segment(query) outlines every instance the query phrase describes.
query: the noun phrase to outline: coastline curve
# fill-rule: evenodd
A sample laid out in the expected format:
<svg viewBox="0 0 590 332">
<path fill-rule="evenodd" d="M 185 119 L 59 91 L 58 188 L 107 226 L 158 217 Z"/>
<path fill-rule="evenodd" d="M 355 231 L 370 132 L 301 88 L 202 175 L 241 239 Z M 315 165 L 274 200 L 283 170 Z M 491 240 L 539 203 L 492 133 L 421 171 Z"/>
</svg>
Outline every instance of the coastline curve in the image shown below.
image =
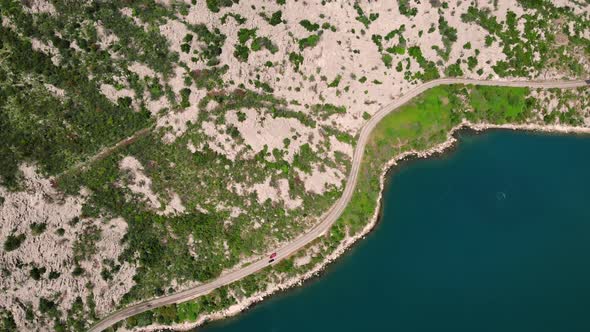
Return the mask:
<svg viewBox="0 0 590 332">
<path fill-rule="evenodd" d="M 319 218 L 319 222 L 307 232 L 272 252 L 278 253 L 277 261 L 285 259 L 317 238 L 324 235 L 341 215 L 351 199 L 354 192 L 365 148 L 371 133 L 384 117 L 398 110 L 401 106 L 430 89 L 442 85 L 462 84 L 467 85 L 538 88 L 577 88 L 589 85 L 584 80 L 556 81 L 504 81 L 446 78 L 431 81 L 418 85 L 396 100 L 383 107 L 364 124 L 359 134 L 354 151 L 351 167 L 343 192 L 334 205 Z M 138 303 L 116 311 L 96 323 L 89 331 L 99 332 L 126 318 L 161 306 L 188 301 L 257 272 L 269 265 L 265 257 L 243 268 L 225 274 L 210 282 L 172 294 Z M 276 291 L 294 286 L 316 274 L 359 239 L 364 237 L 376 224 L 379 212 L 378 207 L 369 221 L 359 233 L 343 241 L 326 259 L 304 274 L 283 283 L 254 297 L 244 300 L 238 307 L 226 313 L 222 312 L 204 315 L 193 323 L 178 325 L 179 330 L 188 329 L 201 324 L 207 320 L 223 318 L 235 314 Z M 384 182 L 387 171 L 400 160 L 412 155 L 423 157 L 440 152 L 452 146 L 456 140 L 453 135 L 458 129 L 469 128 L 479 131 L 494 128 L 520 130 L 531 130 L 551 132 L 578 133 L 590 133 L 590 128 L 584 128 L 564 126 L 474 124 L 464 121 L 447 132 L 447 141 L 425 151 L 408 151 L 398 155 L 384 165 L 380 178 L 380 191 L 377 206 L 381 205 Z"/>
</svg>

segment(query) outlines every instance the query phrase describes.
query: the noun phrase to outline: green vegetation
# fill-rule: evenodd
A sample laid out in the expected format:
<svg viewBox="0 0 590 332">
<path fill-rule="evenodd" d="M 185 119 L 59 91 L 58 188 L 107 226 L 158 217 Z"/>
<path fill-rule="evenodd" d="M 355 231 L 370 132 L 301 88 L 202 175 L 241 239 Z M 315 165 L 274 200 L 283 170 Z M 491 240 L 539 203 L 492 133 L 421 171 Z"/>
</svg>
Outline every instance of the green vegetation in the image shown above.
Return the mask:
<svg viewBox="0 0 590 332">
<path fill-rule="evenodd" d="M 270 25 L 275 26 L 282 23 L 286 23 L 285 22 L 282 18 L 282 10 L 281 12 L 280 10 L 275 12 L 269 17 L 264 13 L 259 14 L 270 24 Z"/>
<path fill-rule="evenodd" d="M 445 74 L 450 77 L 458 77 L 463 76 L 464 73 L 463 72 L 460 65 L 460 60 L 458 60 L 457 63 L 452 64 L 447 67 L 445 71 Z"/>
<path fill-rule="evenodd" d="M 408 17 L 412 17 L 417 15 L 417 8 L 413 7 L 410 6 L 410 0 L 398 0 L 398 6 L 399 12 L 403 15 Z"/>
<path fill-rule="evenodd" d="M 474 111 L 464 115 L 469 121 L 476 122 L 482 122 L 502 124 L 505 123 L 521 123 L 532 116 L 533 99 L 527 99 L 526 97 L 529 93 L 528 88 L 521 88 L 501 89 L 493 87 L 482 86 L 478 86 L 471 89 L 469 96 L 469 102 Z"/>
<path fill-rule="evenodd" d="M 383 54 L 382 56 L 382 60 L 387 68 L 391 68 L 392 66 L 393 57 L 391 55 L 387 54 Z"/>
<path fill-rule="evenodd" d="M 0 331 L 5 332 L 16 331 L 18 328 L 11 312 L 2 308 L 0 308 Z"/>
<path fill-rule="evenodd" d="M 305 38 L 300 39 L 298 43 L 299 44 L 299 48 L 302 52 L 305 48 L 311 48 L 315 47 L 318 43 L 320 39 L 320 35 L 313 34 Z"/>
<path fill-rule="evenodd" d="M 478 65 L 478 61 L 476 57 L 472 56 L 470 56 L 467 61 L 468 65 L 468 69 L 471 70 L 476 69 L 474 68 Z"/>
<path fill-rule="evenodd" d="M 312 106 L 312 110 L 314 114 L 319 115 L 322 120 L 324 120 L 334 114 L 345 114 L 347 109 L 343 106 L 336 106 L 332 104 L 317 104 Z"/>
<path fill-rule="evenodd" d="M 238 39 L 241 44 L 245 44 L 247 41 L 256 37 L 256 28 L 252 29 L 247 29 L 243 28 L 238 31 Z"/>
<path fill-rule="evenodd" d="M 245 29 L 243 28 L 238 31 L 238 38 L 239 44 L 236 44 L 235 47 L 234 56 L 238 59 L 243 62 L 247 62 L 249 56 L 250 50 L 257 52 L 265 48 L 273 54 L 278 51 L 278 47 L 267 37 L 257 37 L 256 34 L 257 29 Z M 252 39 L 250 48 L 245 44 Z"/>
<path fill-rule="evenodd" d="M 242 62 L 247 62 L 249 56 L 250 50 L 247 46 L 236 44 L 235 47 L 234 56 L 239 60 Z"/>
<path fill-rule="evenodd" d="M 239 14 L 233 13 L 226 13 L 220 18 L 220 22 L 223 24 L 226 24 L 227 20 L 228 17 L 232 17 L 239 25 L 243 24 L 248 20 Z"/>
<path fill-rule="evenodd" d="M 46 223 L 33 223 L 30 225 L 31 231 L 31 233 L 35 236 L 42 234 L 46 229 L 47 225 Z"/>
<path fill-rule="evenodd" d="M 264 48 L 271 52 L 273 54 L 277 52 L 278 48 L 269 38 L 265 37 L 256 37 L 253 41 L 251 47 L 252 51 L 259 51 Z"/>
<path fill-rule="evenodd" d="M 333 81 L 328 84 L 328 87 L 338 87 L 342 78 L 342 77 L 340 74 L 336 76 Z"/>
<path fill-rule="evenodd" d="M 416 73 L 413 77 L 419 79 L 423 81 L 427 81 L 439 78 L 440 76 L 438 69 L 435 63 L 431 61 L 426 60 L 423 55 L 420 47 L 416 46 L 411 46 L 408 50 L 409 55 L 417 61 L 420 66 L 423 70 L 423 72 Z"/>
<path fill-rule="evenodd" d="M 209 10 L 215 13 L 219 12 L 220 8 L 229 7 L 233 6 L 234 3 L 238 3 L 240 1 L 238 0 L 206 0 L 206 4 Z"/>
<path fill-rule="evenodd" d="M 445 20 L 443 16 L 439 16 L 438 25 L 439 31 L 442 37 L 443 44 L 445 49 L 443 51 L 437 50 L 438 55 L 444 60 L 447 61 L 449 57 L 453 43 L 457 41 L 457 30 L 449 25 L 447 21 Z"/>
<path fill-rule="evenodd" d="M 311 23 L 309 20 L 305 19 L 299 22 L 301 26 L 303 26 L 307 31 L 312 32 L 316 31 L 320 28 L 319 24 L 315 23 Z"/>
<path fill-rule="evenodd" d="M 8 235 L 4 243 L 4 250 L 8 252 L 11 251 L 15 250 L 19 248 L 26 238 L 27 237 L 23 234 L 19 234 L 17 235 L 12 234 Z"/>
<path fill-rule="evenodd" d="M 199 59 L 205 62 L 209 66 L 215 66 L 219 64 L 219 57 L 222 52 L 222 48 L 226 40 L 226 36 L 221 33 L 219 29 L 215 28 L 212 31 L 208 29 L 206 25 L 202 24 L 196 25 L 187 25 L 188 28 L 197 35 L 197 40 L 203 43 L 199 53 Z"/>
<path fill-rule="evenodd" d="M 224 87 L 224 83 L 221 77 L 226 73 L 229 68 L 228 64 L 221 67 L 213 67 L 210 69 L 196 70 L 191 72 L 190 75 L 194 82 L 197 88 L 202 89 L 211 90 L 216 89 L 220 89 Z"/>
<path fill-rule="evenodd" d="M 303 56 L 299 53 L 291 52 L 289 55 L 289 60 L 293 65 L 295 68 L 295 70 L 299 70 L 300 65 L 302 64 L 304 60 Z"/>
<path fill-rule="evenodd" d="M 580 56 L 585 57 L 590 56 L 590 40 L 581 35 L 579 29 L 590 25 L 589 21 L 564 7 L 556 7 L 549 1 L 519 1 L 521 5 L 534 11 L 519 18 L 512 10 L 507 13 L 506 21 L 501 23 L 487 10 L 471 6 L 461 17 L 464 22 L 473 23 L 479 25 L 490 33 L 486 38 L 486 46 L 491 45 L 494 40 L 500 41 L 507 59 L 497 62 L 493 67 L 494 71 L 502 77 L 513 76 L 529 77 L 533 73 L 538 73 L 550 67 L 566 72 L 578 77 L 584 77 L 585 72 L 577 60 Z M 568 29 L 561 30 L 562 24 L 552 23 L 557 20 L 567 20 L 577 27 L 573 32 Z M 521 33 L 518 27 L 520 21 L 524 21 L 524 33 Z M 559 34 L 565 43 L 557 41 Z"/>
<path fill-rule="evenodd" d="M 39 268 L 35 266 L 30 271 L 30 275 L 32 279 L 37 281 L 41 279 L 43 275 L 46 271 L 46 268 L 44 267 Z"/>
<path fill-rule="evenodd" d="M 434 88 L 401 108 L 400 110 L 389 115 L 382 120 L 372 133 L 369 143 L 367 144 L 355 193 L 343 214 L 331 232 L 331 236 L 339 237 L 345 227 L 349 227 L 350 233 L 354 234 L 362 229 L 367 222 L 369 216 L 373 214 L 380 190 L 379 183 L 379 176 L 382 166 L 394 156 L 408 150 L 415 149 L 424 149 L 446 139 L 447 132 L 452 126 L 452 106 L 450 102 L 444 103 L 451 97 L 445 88 Z M 396 145 L 391 142 L 398 142 Z"/>
<path fill-rule="evenodd" d="M 166 294 L 171 280 L 196 280 L 203 282 L 218 276 L 222 270 L 237 264 L 243 255 L 249 255 L 267 246 L 265 234 L 272 228 L 280 230 L 279 239 L 286 240 L 300 233 L 305 225 L 289 222 L 294 218 L 304 218 L 304 214 L 318 213 L 327 208 L 336 197 L 336 190 L 321 196 L 307 193 L 302 182 L 289 181 L 290 192 L 304 200 L 306 210 L 290 210 L 288 219 L 284 209 L 269 202 L 261 204 L 247 204 L 247 200 L 255 199 L 250 195 L 242 198 L 232 194 L 225 184 L 229 178 L 233 183 L 261 183 L 277 169 L 288 175 L 297 169 L 309 173 L 314 163 L 346 168 L 348 160 L 344 159 L 336 163 L 322 160 L 309 145 L 304 145 L 295 156 L 292 164 L 286 163 L 279 150 L 271 151 L 265 149 L 257 153 L 253 159 L 237 159 L 233 162 L 206 146 L 199 152 L 194 154 L 186 148 L 187 143 L 207 140 L 200 129 L 203 121 L 224 121 L 227 112 L 256 108 L 269 117 L 295 118 L 305 126 L 316 127 L 315 121 L 308 115 L 288 109 L 285 101 L 275 99 L 272 95 L 238 89 L 232 92 L 210 93 L 197 106 L 205 108 L 210 101 L 215 101 L 217 106 L 200 113 L 196 123 L 187 123 L 187 132 L 173 143 L 165 145 L 157 131 L 140 138 L 131 144 L 97 162 L 90 168 L 61 180 L 58 186 L 69 193 L 76 192 L 81 185 L 91 190 L 92 195 L 84 207 L 84 217 L 97 217 L 105 214 L 119 216 L 128 221 L 128 232 L 125 238 L 126 249 L 118 259 L 108 263 L 100 273 L 103 279 L 109 280 L 123 262 L 127 261 L 140 267 L 134 279 L 136 284 L 123 300 L 121 306 L 135 300 Z M 119 161 L 126 155 L 134 155 L 145 167 L 146 175 L 152 179 L 152 190 L 165 199 L 167 191 L 172 190 L 179 195 L 188 212 L 177 216 L 161 216 L 151 209 L 138 197 L 132 195 L 122 186 L 114 184 L 126 178 L 119 168 Z M 84 231 L 74 244 L 75 259 L 81 261 L 94 253 L 100 233 L 84 224 Z M 223 220 L 227 220 L 229 212 L 216 210 L 215 202 L 222 200 L 247 212 L 246 216 L 235 217 L 230 225 L 224 225 Z M 265 217 L 265 222 L 261 229 L 252 229 L 250 215 Z M 256 80 L 253 84 L 263 90 L 272 89 L 268 83 Z M 229 127 L 227 132 L 239 142 L 239 132 L 233 127 Z M 341 108 L 331 105 L 321 111 L 327 112 L 342 112 Z M 191 247 L 187 246 L 188 239 L 193 235 L 200 240 Z M 206 214 L 190 208 L 198 205 L 210 212 Z M 193 192 L 206 189 L 207 200 Z M 83 275 L 86 271 L 76 268 L 72 275 Z M 209 254 L 196 256 L 191 254 L 192 250 Z M 275 157 L 272 162 L 265 159 L 269 154 Z M 227 253 L 223 242 L 231 248 Z M 348 139 L 341 135 L 339 139 Z"/>
<path fill-rule="evenodd" d="M 380 191 L 379 178 L 383 165 L 393 157 L 409 150 L 424 150 L 444 141 L 450 129 L 464 118 L 474 122 L 502 123 L 511 122 L 523 122 L 530 117 L 532 103 L 527 101 L 528 90 L 524 88 L 505 88 L 478 86 L 444 86 L 431 89 L 404 106 L 400 110 L 385 117 L 374 130 L 366 147 L 355 194 L 341 217 L 333 227 L 330 241 L 340 241 L 346 227 L 352 235 L 362 229 L 377 206 L 377 197 Z"/>
<path fill-rule="evenodd" d="M 114 105 L 103 96 L 95 82 L 86 79 L 87 75 L 84 69 L 55 66 L 49 57 L 42 53 L 33 51 L 30 42 L 24 40 L 9 29 L 0 26 L 0 46 L 6 63 L 0 69 L 0 138 L 4 143 L 0 148 L 0 181 L 11 188 L 16 185 L 18 176 L 17 169 L 20 161 L 36 162 L 44 173 L 55 175 L 65 170 L 72 165 L 94 154 L 104 146 L 109 146 L 138 130 L 149 125 L 149 112 L 135 112 L 127 105 Z M 62 99 L 55 97 L 40 82 L 28 79 L 29 76 L 37 77 L 43 75 L 53 84 L 67 91 L 68 95 Z M 37 120 L 44 119 L 43 123 Z"/>
<path fill-rule="evenodd" d="M 101 235 L 97 226 L 95 225 L 90 225 L 85 227 L 82 234 L 81 234 L 73 245 L 74 257 L 76 261 L 80 261 L 85 260 L 92 256 L 96 251 L 96 243 L 101 239 Z"/>
<path fill-rule="evenodd" d="M 358 2 L 354 2 L 354 7 L 357 12 L 358 16 L 357 15 L 356 20 L 362 23 L 365 27 L 366 28 L 368 28 L 371 23 L 378 19 L 379 15 L 378 13 L 370 13 L 368 17 L 365 14 L 363 10 L 360 6 Z"/>
</svg>

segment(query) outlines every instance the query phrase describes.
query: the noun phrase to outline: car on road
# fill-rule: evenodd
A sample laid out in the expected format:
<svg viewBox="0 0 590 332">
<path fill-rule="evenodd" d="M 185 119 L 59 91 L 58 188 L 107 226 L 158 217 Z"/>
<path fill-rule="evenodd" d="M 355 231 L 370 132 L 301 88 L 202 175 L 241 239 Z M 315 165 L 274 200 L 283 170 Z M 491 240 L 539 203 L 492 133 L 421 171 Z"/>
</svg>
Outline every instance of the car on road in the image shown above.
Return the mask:
<svg viewBox="0 0 590 332">
<path fill-rule="evenodd" d="M 274 259 L 270 259 L 268 262 L 269 264 L 274 262 L 276 260 Z"/>
<path fill-rule="evenodd" d="M 586 84 L 590 85 L 590 80 L 586 80 L 586 82 L 585 80 Z"/>
<path fill-rule="evenodd" d="M 275 252 L 274 252 L 270 255 L 270 259 L 273 259 L 277 257 L 277 253 Z"/>
</svg>

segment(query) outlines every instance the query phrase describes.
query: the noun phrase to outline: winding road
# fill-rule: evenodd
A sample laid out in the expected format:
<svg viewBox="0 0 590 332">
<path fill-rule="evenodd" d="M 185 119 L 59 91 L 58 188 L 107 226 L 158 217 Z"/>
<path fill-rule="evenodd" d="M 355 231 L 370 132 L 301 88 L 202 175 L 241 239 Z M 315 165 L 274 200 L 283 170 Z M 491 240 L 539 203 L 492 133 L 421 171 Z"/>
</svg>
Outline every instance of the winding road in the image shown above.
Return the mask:
<svg viewBox="0 0 590 332">
<path fill-rule="evenodd" d="M 308 244 L 318 237 L 326 233 L 332 225 L 341 215 L 351 198 L 355 188 L 365 147 L 372 131 L 383 118 L 414 98 L 427 90 L 440 85 L 463 84 L 486 86 L 543 88 L 574 88 L 586 86 L 590 84 L 583 80 L 573 81 L 489 81 L 453 78 L 439 79 L 418 85 L 396 100 L 382 108 L 362 127 L 354 152 L 351 170 L 342 195 L 334 205 L 320 218 L 320 222 L 310 230 L 282 247 L 272 251 L 277 253 L 276 262 L 289 256 Z M 102 331 L 116 323 L 127 318 L 154 308 L 190 300 L 206 294 L 217 288 L 231 283 L 254 273 L 268 266 L 268 256 L 265 257 L 245 267 L 222 275 L 213 281 L 173 294 L 139 303 L 117 311 L 97 322 L 89 331 L 94 332 Z"/>
</svg>

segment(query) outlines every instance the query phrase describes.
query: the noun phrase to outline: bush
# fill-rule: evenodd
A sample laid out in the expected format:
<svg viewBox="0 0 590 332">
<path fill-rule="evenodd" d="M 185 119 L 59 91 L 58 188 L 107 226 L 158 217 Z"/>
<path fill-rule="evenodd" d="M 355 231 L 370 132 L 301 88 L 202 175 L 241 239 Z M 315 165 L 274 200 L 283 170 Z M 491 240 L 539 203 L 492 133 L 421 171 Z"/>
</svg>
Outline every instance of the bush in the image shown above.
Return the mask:
<svg viewBox="0 0 590 332">
<path fill-rule="evenodd" d="M 206 0 L 206 4 L 209 10 L 215 13 L 219 12 L 220 8 L 227 7 L 231 7 L 234 3 L 234 1 L 230 0 Z M 239 1 L 235 0 L 236 4 Z"/>
<path fill-rule="evenodd" d="M 391 68 L 392 66 L 393 57 L 389 54 L 383 54 L 382 56 L 382 60 L 387 68 Z"/>
<path fill-rule="evenodd" d="M 249 55 L 250 51 L 248 47 L 243 45 L 237 44 L 235 46 L 234 55 L 239 61 L 243 62 L 247 62 Z"/>
<path fill-rule="evenodd" d="M 292 51 L 289 55 L 289 61 L 294 65 L 295 69 L 295 70 L 299 70 L 300 65 L 303 63 L 304 59 L 304 58 L 301 54 L 293 52 Z"/>
<path fill-rule="evenodd" d="M 463 76 L 464 73 L 463 72 L 461 68 L 460 64 L 456 63 L 455 64 L 449 65 L 445 71 L 445 74 L 451 77 L 456 77 Z"/>
<path fill-rule="evenodd" d="M 342 76 L 339 74 L 338 74 L 331 83 L 328 84 L 328 87 L 338 87 L 339 84 L 341 80 Z"/>
<path fill-rule="evenodd" d="M 240 44 L 245 44 L 247 41 L 256 37 L 256 28 L 252 29 L 247 29 L 243 28 L 238 31 L 238 40 Z"/>
<path fill-rule="evenodd" d="M 37 268 L 38 267 L 33 267 L 30 271 L 30 276 L 35 280 L 40 280 L 43 274 L 46 272 L 46 268 L 45 267 Z"/>
<path fill-rule="evenodd" d="M 12 235 L 8 235 L 6 240 L 4 244 L 4 248 L 7 252 L 15 250 L 19 248 L 26 238 L 27 237 L 23 234 L 15 235 L 17 236 L 10 234 Z"/>
<path fill-rule="evenodd" d="M 316 31 L 320 28 L 319 24 L 315 23 L 311 23 L 309 20 L 305 19 L 299 22 L 300 25 L 304 27 L 307 31 L 312 32 Z"/>
<path fill-rule="evenodd" d="M 299 40 L 299 47 L 302 52 L 305 48 L 311 48 L 315 47 L 318 43 L 320 39 L 320 36 L 315 34 Z"/>
<path fill-rule="evenodd" d="M 263 48 L 267 49 L 269 51 L 273 54 L 277 52 L 278 51 L 278 47 L 274 44 L 272 42 L 269 38 L 265 37 L 256 37 L 253 41 L 251 47 L 252 51 L 259 51 Z"/>
<path fill-rule="evenodd" d="M 32 223 L 30 226 L 32 233 L 35 236 L 42 234 L 46 229 L 47 225 L 46 223 Z"/>
<path fill-rule="evenodd" d="M 282 11 L 279 10 L 279 11 L 274 12 L 268 20 L 268 23 L 273 26 L 275 26 L 281 23 L 283 23 L 282 16 Z"/>
<path fill-rule="evenodd" d="M 77 277 L 77 276 L 81 276 L 85 271 L 81 266 L 77 265 L 76 265 L 74 269 L 72 271 L 72 276 Z"/>
</svg>

